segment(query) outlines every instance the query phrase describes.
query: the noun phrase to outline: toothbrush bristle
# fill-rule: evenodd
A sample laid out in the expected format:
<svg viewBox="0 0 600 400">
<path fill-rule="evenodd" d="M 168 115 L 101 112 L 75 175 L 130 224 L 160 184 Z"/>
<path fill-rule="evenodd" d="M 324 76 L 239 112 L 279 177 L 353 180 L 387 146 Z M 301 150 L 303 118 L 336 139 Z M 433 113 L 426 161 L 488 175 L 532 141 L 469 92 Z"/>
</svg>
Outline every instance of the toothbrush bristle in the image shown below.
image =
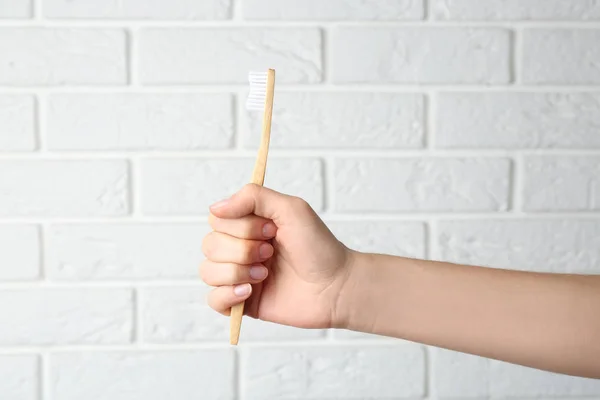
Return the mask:
<svg viewBox="0 0 600 400">
<path fill-rule="evenodd" d="M 263 111 L 265 104 L 266 98 L 267 72 L 249 72 L 248 78 L 250 85 L 250 90 L 247 98 L 246 105 L 247 110 L 252 110 Z"/>
</svg>

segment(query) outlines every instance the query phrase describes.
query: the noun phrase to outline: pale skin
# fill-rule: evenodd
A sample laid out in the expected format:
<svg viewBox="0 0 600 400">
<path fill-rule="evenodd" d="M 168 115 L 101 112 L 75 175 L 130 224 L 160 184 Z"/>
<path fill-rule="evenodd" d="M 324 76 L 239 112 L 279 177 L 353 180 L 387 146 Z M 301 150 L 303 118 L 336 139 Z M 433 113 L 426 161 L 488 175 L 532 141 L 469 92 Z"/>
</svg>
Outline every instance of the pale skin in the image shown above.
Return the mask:
<svg viewBox="0 0 600 400">
<path fill-rule="evenodd" d="M 600 276 L 534 273 L 411 259 L 387 255 L 362 253 L 348 248 L 337 239 L 305 201 L 254 185 L 248 185 L 230 198 L 211 206 L 209 220 L 213 230 L 203 241 L 203 251 L 206 257 L 200 268 L 201 278 L 215 288 L 208 296 L 209 306 L 226 316 L 233 305 L 246 300 L 245 313 L 251 317 L 300 328 L 344 329 L 398 338 L 564 374 L 600 379 Z"/>
</svg>

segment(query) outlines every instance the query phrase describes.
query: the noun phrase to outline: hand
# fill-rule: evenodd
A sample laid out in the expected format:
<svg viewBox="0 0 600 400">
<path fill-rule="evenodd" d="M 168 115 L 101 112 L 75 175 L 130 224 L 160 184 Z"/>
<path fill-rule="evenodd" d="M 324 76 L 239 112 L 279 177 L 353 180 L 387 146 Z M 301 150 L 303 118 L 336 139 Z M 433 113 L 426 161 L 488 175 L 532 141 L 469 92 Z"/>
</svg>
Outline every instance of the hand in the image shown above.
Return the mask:
<svg viewBox="0 0 600 400">
<path fill-rule="evenodd" d="M 348 273 L 352 252 L 338 241 L 308 204 L 302 199 L 286 195 L 255 185 L 250 184 L 228 199 L 211 206 L 210 224 L 214 231 L 207 235 L 203 242 L 203 251 L 207 259 L 201 265 L 200 272 L 202 279 L 209 285 L 218 287 L 209 294 L 208 301 L 210 307 L 227 316 L 232 306 L 246 300 L 245 314 L 267 321 L 303 328 L 327 328 L 336 327 L 336 304 Z"/>
</svg>

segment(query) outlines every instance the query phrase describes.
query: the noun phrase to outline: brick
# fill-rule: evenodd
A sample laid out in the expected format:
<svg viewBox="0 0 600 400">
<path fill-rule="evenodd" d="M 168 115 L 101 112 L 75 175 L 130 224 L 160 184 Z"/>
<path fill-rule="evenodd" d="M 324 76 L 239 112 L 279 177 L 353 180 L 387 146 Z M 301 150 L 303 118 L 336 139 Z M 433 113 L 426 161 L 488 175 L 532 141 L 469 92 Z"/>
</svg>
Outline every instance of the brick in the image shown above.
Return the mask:
<svg viewBox="0 0 600 400">
<path fill-rule="evenodd" d="M 14 400 L 38 400 L 38 381 L 39 377 L 38 370 L 38 358 L 33 355 L 0 355 L 0 376 L 2 376 L 2 380 L 0 380 L 0 398 Z"/>
<path fill-rule="evenodd" d="M 491 378 L 490 381 L 490 389 L 492 397 L 497 398 L 522 397 L 536 397 L 555 398 L 560 396 L 569 397 L 574 397 L 578 396 L 585 397 L 595 397 L 600 396 L 600 380 L 583 378 L 551 373 L 543 371 L 496 361 L 492 361 L 490 369 Z"/>
<path fill-rule="evenodd" d="M 134 18 L 160 20 L 180 19 L 185 20 L 222 20 L 230 17 L 231 7 L 231 0 L 206 0 L 202 1 L 190 0 L 178 0 L 166 2 L 149 2 L 142 0 L 126 0 L 98 2 L 94 0 L 80 0 L 75 2 L 70 0 L 43 0 L 44 15 L 49 18 L 79 19 L 83 18 L 96 19 L 111 19 Z"/>
<path fill-rule="evenodd" d="M 318 28 L 201 28 L 177 29 L 153 28 L 141 30 L 139 45 L 139 72 L 141 81 L 145 84 L 247 83 L 248 72 L 273 68 L 281 72 L 277 76 L 277 83 L 313 83 L 320 82 L 322 73 L 321 44 L 321 34 Z"/>
<path fill-rule="evenodd" d="M 141 170 L 142 186 L 142 208 L 144 213 L 156 215 L 173 215 L 206 214 L 211 204 L 236 192 L 249 182 L 255 160 L 249 158 L 233 159 L 149 159 L 143 161 Z M 306 200 L 319 212 L 323 206 L 323 183 L 321 162 L 317 159 L 287 159 L 269 158 L 265 181 L 266 186 L 285 193 L 302 197 Z"/>
<path fill-rule="evenodd" d="M 197 286 L 162 287 L 144 288 L 139 291 L 139 300 L 141 305 L 142 341 L 152 343 L 190 343 L 208 341 L 227 343 L 229 332 L 229 318 L 225 317 L 208 307 L 206 297 L 212 288 L 198 285 Z M 261 321 L 249 317 L 245 317 L 242 324 L 242 331 L 241 336 L 243 341 L 263 341 L 315 339 L 324 339 L 325 332 L 321 330 L 300 329 Z"/>
<path fill-rule="evenodd" d="M 531 156 L 525 158 L 524 164 L 523 203 L 524 209 L 530 211 L 587 211 L 600 210 L 600 157 L 596 156 Z"/>
<path fill-rule="evenodd" d="M 466 264 L 484 265 L 501 268 L 561 273 L 600 273 L 600 220 L 490 220 L 486 221 L 439 221 L 437 229 L 437 259 Z"/>
<path fill-rule="evenodd" d="M 33 85 L 52 86 L 89 84 L 108 85 L 125 84 L 127 80 L 126 37 L 122 30 L 114 29 L 23 28 L 0 28 L 0 46 L 3 50 L 0 54 L 0 85 L 19 86 L 29 86 Z"/>
<path fill-rule="evenodd" d="M 0 320 L 3 326 L 11 328 L 0 330 L 0 345 L 49 345 L 72 344 L 114 344 L 129 343 L 132 333 L 133 301 L 130 289 L 92 289 L 88 288 L 76 289 L 57 288 L 55 289 L 17 289 L 0 291 Z"/>
<path fill-rule="evenodd" d="M 343 92 L 331 93 L 308 92 L 300 93 L 283 92 L 278 94 L 275 102 L 271 141 L 272 148 L 329 148 L 333 149 L 346 148 L 423 148 L 424 128 L 424 98 L 420 94 L 370 93 L 347 93 Z M 245 112 L 243 121 L 245 134 L 244 141 L 246 147 L 257 148 L 260 141 L 262 118 L 261 113 Z"/>
<path fill-rule="evenodd" d="M 423 223 L 419 222 L 383 221 L 327 221 L 327 225 L 337 238 L 350 248 L 362 252 L 389 254 L 403 257 L 420 258 L 425 258 L 425 227 Z"/>
<path fill-rule="evenodd" d="M 522 81 L 527 84 L 600 84 L 600 52 L 597 45 L 600 40 L 600 30 L 596 29 L 524 29 L 523 34 L 523 45 L 521 61 Z"/>
<path fill-rule="evenodd" d="M 440 93 L 437 100 L 436 134 L 435 145 L 444 148 L 581 148 L 600 147 L 600 137 L 597 133 L 597 126 L 600 120 L 600 94 L 592 93 Z"/>
<path fill-rule="evenodd" d="M 48 390 L 52 399 L 71 400 L 79 400 L 84 398 L 88 400 L 129 400 L 133 399 L 162 400 L 175 397 L 182 400 L 199 398 L 230 400 L 235 399 L 234 370 L 234 353 L 228 349 L 218 350 L 192 350 L 187 349 L 167 351 L 144 351 L 54 353 L 49 356 L 49 375 Z"/>
<path fill-rule="evenodd" d="M 508 208 L 508 192 L 510 164 L 508 160 L 503 158 L 407 158 L 340 158 L 335 160 L 334 168 L 335 210 L 343 212 L 357 212 L 420 211 L 502 211 Z"/>
<path fill-rule="evenodd" d="M 203 257 L 201 247 L 202 239 L 210 230 L 209 224 L 153 224 L 89 224 L 53 225 L 47 229 L 46 274 L 49 279 L 58 280 L 96 280 L 119 279 L 198 279 L 198 267 Z"/>
<path fill-rule="evenodd" d="M 391 83 L 468 84 L 501 84 L 510 82 L 510 33 L 505 29 L 455 28 L 428 28 L 358 27 L 344 27 L 333 29 L 331 37 L 331 76 L 334 83 Z"/>
<path fill-rule="evenodd" d="M 292 347 L 250 348 L 245 356 L 241 373 L 246 395 L 253 400 L 272 399 L 334 399 L 395 398 L 416 398 L 423 397 L 425 393 L 425 367 L 424 352 L 420 346 L 411 345 L 378 346 Z"/>
<path fill-rule="evenodd" d="M 460 353 L 437 349 L 433 358 L 434 370 L 434 383 L 438 398 L 552 398 L 593 397 L 600 395 L 600 381 L 596 380 L 557 374 Z"/>
<path fill-rule="evenodd" d="M 436 348 L 432 348 L 432 370 L 434 391 L 439 399 L 489 398 L 490 394 L 490 364 L 487 359 L 468 354 Z"/>
<path fill-rule="evenodd" d="M 586 0 L 572 0 L 567 2 L 559 0 L 489 0 L 485 1 L 475 0 L 432 0 L 432 14 L 435 19 L 442 20 L 575 20 L 575 21 L 600 19 L 600 4 Z"/>
<path fill-rule="evenodd" d="M 231 95 L 227 94 L 61 94 L 50 96 L 48 110 L 48 147 L 54 150 L 186 150 L 219 149 L 231 147 L 233 138 L 233 105 Z"/>
<path fill-rule="evenodd" d="M 47 160 L 0 160 L 0 193 L 0 216 L 32 216 L 64 217 L 93 216 L 117 216 L 126 214 L 129 208 L 128 183 L 128 163 L 119 160 L 103 161 Z"/>
<path fill-rule="evenodd" d="M 40 269 L 40 234 L 36 226 L 28 225 L 0 225 L 0 242 L 2 245 L 0 248 L 0 280 L 31 280 L 39 277 Z"/>
<path fill-rule="evenodd" d="M 35 106 L 35 100 L 33 96 L 25 95 L 0 95 L 0 125 L 2 128 L 0 131 L 0 152 L 9 151 L 30 151 L 36 149 Z"/>
<path fill-rule="evenodd" d="M 31 0 L 0 0 L 0 19 L 9 18 L 18 18 L 20 19 L 31 18 Z"/>
<path fill-rule="evenodd" d="M 314 0 L 303 1 L 299 0 L 246 0 L 242 3 L 244 19 L 280 20 L 415 20 L 422 19 L 424 15 L 424 5 L 422 0 L 390 0 L 375 2 L 366 2 L 358 0 L 345 1 L 341 0 L 326 1 Z"/>
</svg>

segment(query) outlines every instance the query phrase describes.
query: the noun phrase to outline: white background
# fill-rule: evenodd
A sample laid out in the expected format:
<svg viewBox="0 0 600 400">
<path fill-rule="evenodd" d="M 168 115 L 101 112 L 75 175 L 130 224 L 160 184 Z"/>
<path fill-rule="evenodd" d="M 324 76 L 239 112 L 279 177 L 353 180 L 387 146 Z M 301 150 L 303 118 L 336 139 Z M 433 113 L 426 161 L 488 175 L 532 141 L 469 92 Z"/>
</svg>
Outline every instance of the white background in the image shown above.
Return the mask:
<svg viewBox="0 0 600 400">
<path fill-rule="evenodd" d="M 250 177 L 258 139 L 258 121 L 243 110 L 247 71 L 273 66 L 278 71 L 272 146 L 266 185 L 308 199 L 346 244 L 360 250 L 538 271 L 599 273 L 600 265 L 600 3 L 589 0 L 391 0 L 379 1 L 337 0 L 0 0 L 0 400 L 308 399 L 485 398 L 600 398 L 600 382 L 556 375 L 402 342 L 341 332 L 304 331 L 245 320 L 239 349 L 228 346 L 228 320 L 205 308 L 206 289 L 197 278 L 208 205 L 240 188 Z"/>
</svg>

